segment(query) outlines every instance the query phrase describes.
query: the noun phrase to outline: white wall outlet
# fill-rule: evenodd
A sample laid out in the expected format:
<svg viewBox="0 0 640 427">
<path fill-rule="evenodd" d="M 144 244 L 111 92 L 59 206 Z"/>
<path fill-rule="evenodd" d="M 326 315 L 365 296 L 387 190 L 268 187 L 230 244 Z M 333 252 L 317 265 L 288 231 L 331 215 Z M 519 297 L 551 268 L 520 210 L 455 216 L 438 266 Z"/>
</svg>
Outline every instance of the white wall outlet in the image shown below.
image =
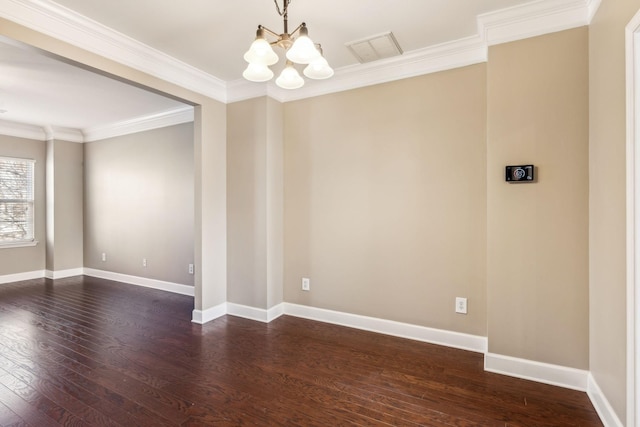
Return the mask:
<svg viewBox="0 0 640 427">
<path fill-rule="evenodd" d="M 194 274 L 194 264 L 189 264 L 188 267 L 188 273 L 190 274 Z"/>
<path fill-rule="evenodd" d="M 310 279 L 308 278 L 302 278 L 302 290 L 305 291 L 310 291 Z"/>
<path fill-rule="evenodd" d="M 101 256 L 102 262 L 106 262 L 106 253 L 103 252 Z"/>
<path fill-rule="evenodd" d="M 460 297 L 456 297 L 455 304 L 455 312 L 458 313 L 463 314 L 467 314 L 467 298 Z"/>
<path fill-rule="evenodd" d="M 145 258 L 143 258 L 142 263 L 143 267 L 145 267 L 146 269 L 147 265 L 147 259 Z"/>
</svg>

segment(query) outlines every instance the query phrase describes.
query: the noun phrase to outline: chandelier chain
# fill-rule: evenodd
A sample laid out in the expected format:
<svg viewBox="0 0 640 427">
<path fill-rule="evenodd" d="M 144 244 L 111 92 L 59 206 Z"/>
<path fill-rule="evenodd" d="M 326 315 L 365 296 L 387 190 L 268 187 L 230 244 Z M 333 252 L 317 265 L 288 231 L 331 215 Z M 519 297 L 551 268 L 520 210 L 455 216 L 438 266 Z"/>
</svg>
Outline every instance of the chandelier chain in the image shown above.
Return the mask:
<svg viewBox="0 0 640 427">
<path fill-rule="evenodd" d="M 287 14 L 287 10 L 288 6 L 291 2 L 291 0 L 283 0 L 283 7 L 282 11 L 279 5 L 278 0 L 274 0 L 274 2 L 276 6 L 277 11 L 280 16 L 284 16 Z"/>
</svg>

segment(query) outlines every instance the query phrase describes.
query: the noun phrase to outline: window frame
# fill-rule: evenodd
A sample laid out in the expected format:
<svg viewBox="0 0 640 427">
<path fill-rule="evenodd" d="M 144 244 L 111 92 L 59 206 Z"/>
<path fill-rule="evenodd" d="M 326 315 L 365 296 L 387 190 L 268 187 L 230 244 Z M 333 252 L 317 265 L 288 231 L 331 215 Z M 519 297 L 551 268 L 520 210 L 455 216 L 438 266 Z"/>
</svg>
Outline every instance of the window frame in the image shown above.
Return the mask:
<svg viewBox="0 0 640 427">
<path fill-rule="evenodd" d="M 36 159 L 5 156 L 0 156 L 0 162 L 4 161 L 19 162 L 30 165 L 31 169 L 31 198 L 26 200 L 16 199 L 4 199 L 0 197 L 0 204 L 5 203 L 26 202 L 31 210 L 29 217 L 32 234 L 30 238 L 18 240 L 19 239 L 4 241 L 0 240 L 0 249 L 35 246 L 38 242 L 36 239 L 36 221 L 35 194 L 36 190 L 35 186 L 36 178 Z"/>
</svg>

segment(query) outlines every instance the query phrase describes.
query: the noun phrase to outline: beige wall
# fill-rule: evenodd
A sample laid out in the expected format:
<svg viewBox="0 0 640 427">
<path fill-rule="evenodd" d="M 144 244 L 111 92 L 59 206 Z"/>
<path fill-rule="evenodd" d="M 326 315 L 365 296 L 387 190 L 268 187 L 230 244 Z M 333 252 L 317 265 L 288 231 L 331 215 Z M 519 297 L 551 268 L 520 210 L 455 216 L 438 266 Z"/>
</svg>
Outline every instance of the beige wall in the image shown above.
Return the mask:
<svg viewBox="0 0 640 427">
<path fill-rule="evenodd" d="M 227 105 L 227 118 L 228 145 L 227 152 L 228 171 L 227 175 L 228 197 L 227 209 L 228 217 L 228 300 L 233 303 L 268 309 L 282 302 L 282 272 L 283 266 L 282 253 L 282 189 L 282 104 L 269 98 L 263 97 Z"/>
<path fill-rule="evenodd" d="M 45 269 L 46 241 L 46 228 L 45 180 L 46 142 L 0 135 L 0 156 L 35 159 L 35 237 L 38 242 L 36 246 L 29 247 L 9 248 L 0 249 L 0 276 L 28 272 L 41 271 Z"/>
<path fill-rule="evenodd" d="M 195 293 L 194 306 L 195 310 L 203 311 L 219 306 L 227 301 L 227 196 L 227 158 L 226 105 L 212 100 L 203 100 L 204 102 L 194 108 L 194 137 L 195 222 L 194 249 L 195 269 Z"/>
<path fill-rule="evenodd" d="M 267 118 L 265 113 L 267 99 L 263 97 L 227 105 L 227 160 L 228 166 L 227 177 L 228 199 L 227 207 L 228 223 L 228 284 L 227 295 L 230 302 L 256 307 L 266 308 L 266 247 L 267 243 L 266 228 L 266 136 Z"/>
<path fill-rule="evenodd" d="M 583 369 L 589 369 L 588 248 L 588 32 L 586 27 L 490 48 L 490 63 L 357 90 L 285 104 L 285 301 L 480 335 L 488 334 L 490 352 Z M 534 163 L 538 167 L 539 181 L 528 185 L 508 185 L 504 180 L 504 165 Z M 455 315 L 453 305 L 455 296 L 469 297 L 469 316 Z M 311 277 L 311 292 L 300 291 L 300 278 Z"/>
<path fill-rule="evenodd" d="M 267 169 L 266 173 L 267 213 L 267 309 L 283 302 L 284 280 L 284 132 L 284 108 L 282 104 L 268 97 L 267 102 L 267 138 L 266 157 Z"/>
<path fill-rule="evenodd" d="M 625 211 L 626 207 L 625 170 L 626 109 L 625 102 L 625 27 L 640 7 L 640 0 L 604 0 L 590 26 L 590 65 L 590 161 L 589 165 L 590 179 L 590 361 L 591 372 L 621 420 L 625 420 L 626 404 L 626 246 Z"/>
<path fill-rule="evenodd" d="M 83 268 L 83 230 L 84 226 L 83 213 L 83 160 L 84 148 L 83 144 L 59 140 L 52 140 L 47 142 L 47 209 L 49 213 L 47 217 L 47 270 L 58 271 Z"/>
<path fill-rule="evenodd" d="M 488 207 L 487 276 L 489 352 L 575 368 L 588 369 L 588 38 L 587 27 L 576 29 L 491 47 L 489 52 L 488 83 L 487 203 Z M 505 165 L 530 164 L 536 165 L 537 182 L 528 184 L 510 184 L 505 182 Z"/>
<path fill-rule="evenodd" d="M 50 271 L 54 271 L 54 252 L 55 254 L 54 242 L 55 238 L 54 233 L 55 229 L 54 214 L 53 215 L 55 198 L 54 199 L 55 190 L 54 185 L 55 181 L 54 142 L 52 139 L 45 142 L 46 146 L 46 165 L 45 169 L 46 201 L 46 249 L 45 253 L 46 265 L 46 270 Z"/>
<path fill-rule="evenodd" d="M 193 125 L 189 123 L 85 144 L 85 224 L 84 257 L 86 267 L 183 284 L 193 285 L 195 276 L 188 274 L 188 264 L 194 263 L 194 184 Z M 106 253 L 106 263 L 101 260 L 102 252 Z M 142 259 L 147 258 L 147 267 L 143 266 Z"/>
<path fill-rule="evenodd" d="M 486 335 L 485 287 L 486 271 L 486 110 L 486 64 L 463 68 L 285 104 L 284 109 L 285 130 L 284 171 L 285 199 L 285 261 L 284 300 L 290 302 L 479 335 Z M 468 298 L 469 315 L 454 314 L 454 301 L 457 296 Z M 301 277 L 311 278 L 311 292 L 301 292 Z"/>
</svg>

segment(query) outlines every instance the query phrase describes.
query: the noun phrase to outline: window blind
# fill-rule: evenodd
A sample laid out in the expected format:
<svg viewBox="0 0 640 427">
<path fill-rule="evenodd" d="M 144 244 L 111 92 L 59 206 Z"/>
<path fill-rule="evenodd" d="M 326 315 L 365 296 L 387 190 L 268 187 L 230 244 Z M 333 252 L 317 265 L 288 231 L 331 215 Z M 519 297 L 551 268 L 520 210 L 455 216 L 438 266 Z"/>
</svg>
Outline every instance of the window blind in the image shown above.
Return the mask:
<svg viewBox="0 0 640 427">
<path fill-rule="evenodd" d="M 32 242 L 34 238 L 34 160 L 4 157 L 0 157 L 0 245 L 23 242 Z"/>
</svg>

